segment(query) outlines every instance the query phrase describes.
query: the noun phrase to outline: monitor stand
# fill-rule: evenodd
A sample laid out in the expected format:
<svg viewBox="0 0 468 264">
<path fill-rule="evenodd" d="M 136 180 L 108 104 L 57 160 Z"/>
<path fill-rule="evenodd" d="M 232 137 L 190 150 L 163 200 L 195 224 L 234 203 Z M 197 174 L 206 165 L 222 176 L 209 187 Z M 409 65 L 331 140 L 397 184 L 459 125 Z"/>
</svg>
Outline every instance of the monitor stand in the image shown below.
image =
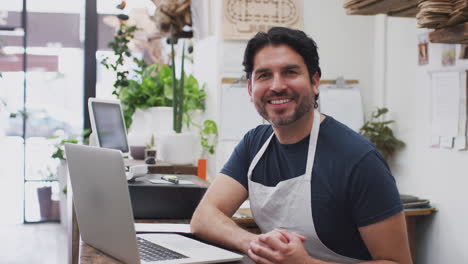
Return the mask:
<svg viewBox="0 0 468 264">
<path fill-rule="evenodd" d="M 92 132 L 91 132 L 89 136 L 89 144 L 90 146 L 101 147 L 98 145 L 97 134 L 93 132 Z M 131 153 L 121 153 L 124 159 L 134 160 L 133 159 L 133 157 L 129 154 Z"/>
</svg>

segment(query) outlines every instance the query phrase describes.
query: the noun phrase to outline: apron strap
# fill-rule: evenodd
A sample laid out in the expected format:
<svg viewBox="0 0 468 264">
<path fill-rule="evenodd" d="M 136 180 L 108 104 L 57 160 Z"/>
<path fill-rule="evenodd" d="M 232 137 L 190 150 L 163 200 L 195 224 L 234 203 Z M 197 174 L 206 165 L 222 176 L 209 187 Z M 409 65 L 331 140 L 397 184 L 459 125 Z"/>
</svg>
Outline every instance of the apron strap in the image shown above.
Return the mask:
<svg viewBox="0 0 468 264">
<path fill-rule="evenodd" d="M 312 171 L 314 163 L 317 144 L 320 126 L 320 114 L 319 112 L 316 108 L 314 111 L 313 124 L 309 139 L 309 144 L 307 160 L 305 175 L 305 179 L 306 181 L 310 181 L 312 176 Z"/>
<path fill-rule="evenodd" d="M 248 179 L 251 180 L 251 177 L 253 170 L 258 162 L 261 158 L 266 150 L 271 140 L 274 135 L 274 131 L 263 145 L 252 161 L 252 162 L 249 167 L 248 174 Z"/>
</svg>

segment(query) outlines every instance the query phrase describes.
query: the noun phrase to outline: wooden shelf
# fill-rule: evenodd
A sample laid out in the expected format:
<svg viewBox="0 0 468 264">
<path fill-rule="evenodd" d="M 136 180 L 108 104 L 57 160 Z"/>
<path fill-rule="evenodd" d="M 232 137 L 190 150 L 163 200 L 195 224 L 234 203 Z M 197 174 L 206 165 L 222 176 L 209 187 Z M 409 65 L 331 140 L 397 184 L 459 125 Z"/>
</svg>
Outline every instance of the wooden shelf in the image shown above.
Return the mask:
<svg viewBox="0 0 468 264">
<path fill-rule="evenodd" d="M 352 6 L 347 10 L 347 14 L 352 15 L 367 15 L 386 14 L 390 16 L 403 17 L 413 17 L 417 14 L 418 10 L 417 11 L 418 0 L 389 0 L 381 1 L 369 0 Z"/>
<path fill-rule="evenodd" d="M 435 43 L 440 43 L 463 44 L 468 44 L 468 22 L 467 22 L 460 24 L 440 29 L 438 29 L 434 31 L 429 33 L 429 38 L 430 42 Z"/>
<path fill-rule="evenodd" d="M 415 216 L 430 215 L 438 211 L 436 210 L 438 209 L 430 207 L 432 208 L 422 208 L 418 209 L 418 208 L 409 209 L 405 209 L 405 215 L 406 217 Z"/>
<path fill-rule="evenodd" d="M 0 31 L 13 31 L 17 29 L 19 27 L 7 26 L 0 26 Z"/>
</svg>

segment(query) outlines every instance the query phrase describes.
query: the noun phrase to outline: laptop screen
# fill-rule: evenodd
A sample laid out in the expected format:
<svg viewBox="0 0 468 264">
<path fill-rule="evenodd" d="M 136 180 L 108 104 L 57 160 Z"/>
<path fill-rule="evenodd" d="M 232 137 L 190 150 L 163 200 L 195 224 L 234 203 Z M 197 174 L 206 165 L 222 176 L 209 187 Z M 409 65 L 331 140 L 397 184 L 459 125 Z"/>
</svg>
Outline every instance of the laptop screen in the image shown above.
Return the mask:
<svg viewBox="0 0 468 264">
<path fill-rule="evenodd" d="M 128 153 L 129 150 L 124 123 L 120 106 L 121 105 L 117 103 L 113 103 L 99 102 L 94 101 L 92 104 L 92 108 L 96 129 L 95 133 L 97 134 L 100 146 L 101 147 L 115 149 L 119 150 L 123 153 Z"/>
</svg>

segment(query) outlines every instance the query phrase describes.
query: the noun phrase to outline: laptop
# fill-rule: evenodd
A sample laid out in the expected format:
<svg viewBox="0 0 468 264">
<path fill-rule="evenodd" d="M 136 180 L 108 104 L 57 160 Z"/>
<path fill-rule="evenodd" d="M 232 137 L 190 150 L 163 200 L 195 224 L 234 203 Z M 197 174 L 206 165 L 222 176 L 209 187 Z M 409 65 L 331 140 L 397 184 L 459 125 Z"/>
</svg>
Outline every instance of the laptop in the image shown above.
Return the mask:
<svg viewBox="0 0 468 264">
<path fill-rule="evenodd" d="M 125 263 L 216 263 L 240 260 L 244 256 L 194 240 L 178 234 L 136 234 L 128 187 L 125 175 L 123 159 L 119 150 L 101 148 L 67 143 L 65 147 L 77 219 L 82 239 L 88 244 Z"/>
</svg>

